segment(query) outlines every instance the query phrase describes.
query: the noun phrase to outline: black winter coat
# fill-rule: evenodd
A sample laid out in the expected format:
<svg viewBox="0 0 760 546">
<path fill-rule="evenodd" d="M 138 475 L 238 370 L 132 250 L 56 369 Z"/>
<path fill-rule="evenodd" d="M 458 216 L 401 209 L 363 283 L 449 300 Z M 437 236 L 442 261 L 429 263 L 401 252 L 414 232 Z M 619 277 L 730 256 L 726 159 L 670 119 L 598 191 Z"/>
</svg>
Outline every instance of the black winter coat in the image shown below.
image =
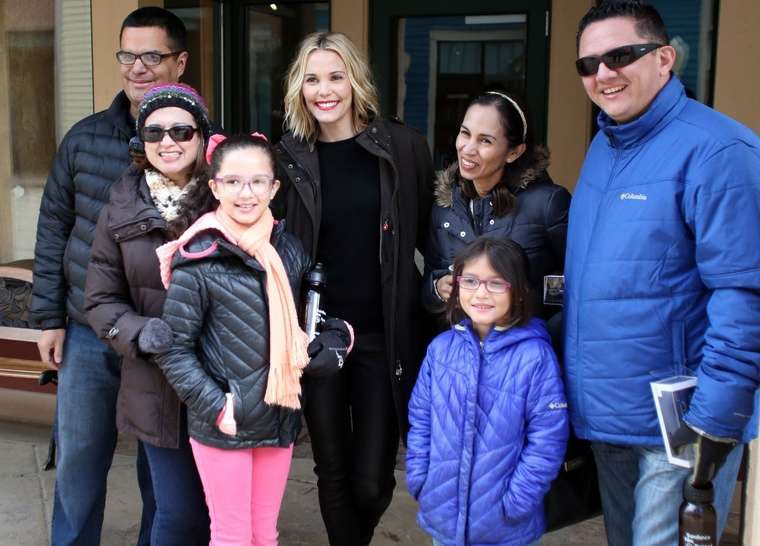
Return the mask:
<svg viewBox="0 0 760 546">
<path fill-rule="evenodd" d="M 425 308 L 434 313 L 443 312 L 445 305 L 434 292 L 434 281 L 449 273 L 456 254 L 480 235 L 511 239 L 524 249 L 528 257 L 530 272 L 529 280 L 534 297 L 535 309 L 545 317 L 556 312 L 556 308 L 542 310 L 543 288 L 543 276 L 550 274 L 562 274 L 564 263 L 570 194 L 564 187 L 555 184 L 548 176 L 543 163 L 525 171 L 519 188 L 515 193 L 515 209 L 503 217 L 495 217 L 490 201 L 486 198 L 475 200 L 473 204 L 474 215 L 470 208 L 470 200 L 463 193 L 456 176 L 456 163 L 438 175 L 435 191 L 435 204 L 432 211 L 429 243 L 425 256 L 425 280 L 423 294 Z"/>
<path fill-rule="evenodd" d="M 161 317 L 166 292 L 161 282 L 155 249 L 166 241 L 166 222 L 155 207 L 141 169 L 130 168 L 112 188 L 110 202 L 103 210 L 98 223 L 87 277 L 85 305 L 89 322 L 96 334 L 123 357 L 120 386 L 117 403 L 117 424 L 120 430 L 134 434 L 143 441 L 161 447 L 177 448 L 179 444 L 180 418 L 181 405 L 178 398 L 155 363 L 139 351 L 137 343 L 139 334 L 149 317 Z"/>
<path fill-rule="evenodd" d="M 374 120 L 356 139 L 357 143 L 379 159 L 380 177 L 380 216 L 377 220 L 377 229 L 381 232 L 379 255 L 381 274 L 384 325 L 388 366 L 400 430 L 404 439 L 408 430 L 407 405 L 430 337 L 432 320 L 423 310 L 420 303 L 421 274 L 415 263 L 415 249 L 424 250 L 428 228 L 434 173 L 430 153 L 423 134 L 396 121 Z M 286 133 L 276 148 L 278 177 L 282 184 L 272 204 L 275 216 L 287 219 L 287 229 L 299 238 L 312 259 L 316 259 L 321 213 L 320 171 L 317 151 L 305 141 L 295 139 L 291 133 Z"/>
<path fill-rule="evenodd" d="M 108 109 L 84 118 L 70 129 L 59 146 L 44 189 L 37 229 L 33 275 L 33 291 L 31 307 L 31 318 L 35 325 L 44 330 L 65 327 L 67 317 L 83 324 L 87 324 L 84 309 L 84 294 L 86 274 L 96 225 L 101 209 L 108 201 L 111 186 L 129 166 L 128 142 L 135 133 L 134 123 L 130 114 L 130 104 L 125 94 L 121 91 Z"/>
<path fill-rule="evenodd" d="M 178 252 L 173 261 L 171 282 L 164 306 L 163 318 L 174 331 L 174 343 L 171 350 L 155 358 L 171 384 L 187 406 L 189 435 L 203 444 L 223 448 L 286 447 L 294 443 L 301 426 L 301 412 L 264 403 L 269 367 L 269 318 L 265 287 L 265 274 L 259 262 L 214 231 L 198 233 L 185 247 L 185 257 Z M 278 223 L 273 231 L 271 241 L 283 261 L 298 307 L 301 281 L 309 268 L 310 261 L 298 240 L 284 231 L 283 223 Z M 234 412 L 238 434 L 232 437 L 221 432 L 215 424 L 225 402 L 225 392 L 234 393 Z"/>
</svg>

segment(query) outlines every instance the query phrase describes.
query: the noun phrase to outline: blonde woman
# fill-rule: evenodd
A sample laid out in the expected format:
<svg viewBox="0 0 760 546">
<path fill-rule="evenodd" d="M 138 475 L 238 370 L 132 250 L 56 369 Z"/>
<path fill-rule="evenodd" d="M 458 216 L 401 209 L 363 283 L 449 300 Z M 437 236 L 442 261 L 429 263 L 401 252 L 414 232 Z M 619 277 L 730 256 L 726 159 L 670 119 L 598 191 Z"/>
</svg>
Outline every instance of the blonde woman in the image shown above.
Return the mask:
<svg viewBox="0 0 760 546">
<path fill-rule="evenodd" d="M 391 499 L 395 484 L 394 471 L 399 435 L 407 434 L 407 403 L 424 353 L 426 325 L 419 306 L 421 277 L 414 261 L 415 250 L 425 248 L 434 172 L 425 137 L 399 122 L 380 119 L 377 95 L 366 59 L 344 34 L 318 33 L 304 38 L 287 75 L 285 105 L 286 132 L 276 149 L 281 190 L 274 199 L 275 214 L 286 218 L 286 228 L 299 237 L 311 258 L 324 264 L 328 285 L 323 297 L 326 314 L 343 318 L 353 325 L 357 336 L 354 348 L 341 372 L 329 378 L 304 379 L 305 414 L 312 441 L 322 514 L 331 546 L 369 544 L 375 528 Z"/>
</svg>

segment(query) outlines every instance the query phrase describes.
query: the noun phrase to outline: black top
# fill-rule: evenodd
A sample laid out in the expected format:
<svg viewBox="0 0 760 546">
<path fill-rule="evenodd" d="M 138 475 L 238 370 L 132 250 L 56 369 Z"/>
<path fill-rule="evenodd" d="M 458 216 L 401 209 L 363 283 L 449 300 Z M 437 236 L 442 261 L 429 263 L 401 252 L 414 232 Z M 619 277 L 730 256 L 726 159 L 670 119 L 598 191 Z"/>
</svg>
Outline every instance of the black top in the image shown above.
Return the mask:
<svg viewBox="0 0 760 546">
<path fill-rule="evenodd" d="M 317 142 L 322 198 L 322 216 L 317 249 L 317 260 L 324 264 L 327 282 L 323 307 L 328 315 L 344 319 L 351 323 L 357 333 L 383 332 L 379 253 L 381 224 L 380 217 L 380 180 L 378 159 L 359 145 L 354 138 L 336 142 Z"/>
</svg>

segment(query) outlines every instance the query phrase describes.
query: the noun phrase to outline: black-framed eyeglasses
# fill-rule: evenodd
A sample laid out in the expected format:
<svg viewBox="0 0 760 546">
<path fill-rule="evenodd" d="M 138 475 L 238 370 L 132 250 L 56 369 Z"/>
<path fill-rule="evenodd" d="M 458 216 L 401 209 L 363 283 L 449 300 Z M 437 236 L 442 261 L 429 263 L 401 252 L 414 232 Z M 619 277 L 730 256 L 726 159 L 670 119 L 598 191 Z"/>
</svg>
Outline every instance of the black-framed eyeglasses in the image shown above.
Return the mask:
<svg viewBox="0 0 760 546">
<path fill-rule="evenodd" d="M 476 277 L 470 276 L 458 276 L 456 279 L 460 288 L 469 291 L 477 291 L 481 284 L 484 284 L 488 292 L 496 294 L 502 294 L 507 292 L 511 287 L 511 283 L 501 279 L 494 279 L 482 280 Z"/>
<path fill-rule="evenodd" d="M 161 142 L 167 133 L 174 142 L 186 142 L 191 140 L 198 128 L 188 125 L 176 125 L 166 129 L 162 127 L 154 125 L 142 127 L 141 136 L 142 142 L 149 143 L 154 143 Z"/>
<path fill-rule="evenodd" d="M 576 67 L 580 76 L 591 76 L 597 73 L 600 64 L 603 62 L 607 68 L 615 70 L 630 65 L 648 53 L 664 46 L 664 44 L 651 43 L 641 44 L 626 45 L 611 50 L 599 56 L 587 56 L 576 60 Z"/>
<path fill-rule="evenodd" d="M 174 51 L 176 52 L 162 53 L 153 51 L 137 54 L 127 51 L 121 50 L 116 53 L 117 61 L 123 65 L 133 65 L 139 58 L 144 66 L 158 66 L 165 58 L 178 55 L 185 50 Z"/>
<path fill-rule="evenodd" d="M 275 177 L 262 174 L 250 177 L 246 177 L 239 175 L 231 174 L 220 177 L 213 178 L 215 182 L 221 184 L 225 193 L 235 196 L 239 195 L 247 185 L 252 193 L 261 196 L 266 195 L 271 189 Z"/>
</svg>

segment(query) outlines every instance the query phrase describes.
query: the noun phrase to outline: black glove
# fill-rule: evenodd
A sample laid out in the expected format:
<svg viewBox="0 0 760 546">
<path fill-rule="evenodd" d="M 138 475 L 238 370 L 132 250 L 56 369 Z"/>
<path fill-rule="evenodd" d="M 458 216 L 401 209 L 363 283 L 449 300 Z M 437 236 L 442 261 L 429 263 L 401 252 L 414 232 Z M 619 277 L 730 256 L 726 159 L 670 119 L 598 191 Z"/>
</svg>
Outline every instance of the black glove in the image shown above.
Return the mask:
<svg viewBox="0 0 760 546">
<path fill-rule="evenodd" d="M 698 433 L 695 449 L 695 460 L 694 469 L 691 478 L 691 482 L 694 487 L 702 488 L 712 481 L 724 463 L 727 456 L 736 445 L 736 442 L 726 442 L 713 440 Z"/>
<path fill-rule="evenodd" d="M 165 352 L 171 345 L 173 341 L 173 333 L 171 328 L 166 322 L 159 318 L 150 318 L 145 324 L 140 332 L 138 339 L 138 348 L 142 353 L 151 354 L 156 354 Z"/>
<path fill-rule="evenodd" d="M 308 354 L 311 359 L 304 371 L 307 375 L 314 377 L 328 377 L 338 372 L 343 366 L 353 340 L 353 331 L 345 321 L 334 318 L 326 318 L 321 326 L 320 333 L 310 343 L 308 347 Z"/>
</svg>

